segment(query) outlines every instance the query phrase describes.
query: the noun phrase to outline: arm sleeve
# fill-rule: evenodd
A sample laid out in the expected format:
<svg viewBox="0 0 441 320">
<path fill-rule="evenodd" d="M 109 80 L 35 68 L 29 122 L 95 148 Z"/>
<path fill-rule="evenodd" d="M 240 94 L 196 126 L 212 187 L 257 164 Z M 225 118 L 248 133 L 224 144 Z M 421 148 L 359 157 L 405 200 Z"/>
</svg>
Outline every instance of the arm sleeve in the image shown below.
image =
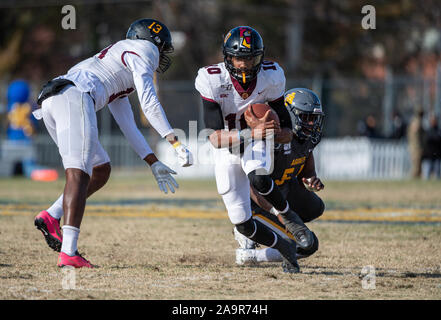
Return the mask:
<svg viewBox="0 0 441 320">
<path fill-rule="evenodd" d="M 219 130 L 224 129 L 224 122 L 223 120 L 221 108 L 219 104 L 213 101 L 207 100 L 203 98 L 202 100 L 203 106 L 204 118 L 205 128 L 209 128 L 215 130 Z"/>
<path fill-rule="evenodd" d="M 281 97 L 273 101 L 268 102 L 269 106 L 274 109 L 278 116 L 280 121 L 280 126 L 283 128 L 287 128 L 292 129 L 292 123 L 290 115 L 288 111 L 284 105 L 284 98 L 282 95 Z"/>
<path fill-rule="evenodd" d="M 128 97 L 117 99 L 110 103 L 108 105 L 110 111 L 121 130 L 131 146 L 139 156 L 142 160 L 149 154 L 153 152 L 146 140 L 137 127 L 135 122 L 134 117 Z"/>
<path fill-rule="evenodd" d="M 124 57 L 127 67 L 132 71 L 134 82 L 142 109 L 147 119 L 152 126 L 160 135 L 162 137 L 174 132 L 170 125 L 163 109 L 160 103 L 155 90 L 153 82 L 153 70 L 155 70 L 153 64 L 149 59 L 147 62 L 136 53 L 124 55 Z"/>
</svg>

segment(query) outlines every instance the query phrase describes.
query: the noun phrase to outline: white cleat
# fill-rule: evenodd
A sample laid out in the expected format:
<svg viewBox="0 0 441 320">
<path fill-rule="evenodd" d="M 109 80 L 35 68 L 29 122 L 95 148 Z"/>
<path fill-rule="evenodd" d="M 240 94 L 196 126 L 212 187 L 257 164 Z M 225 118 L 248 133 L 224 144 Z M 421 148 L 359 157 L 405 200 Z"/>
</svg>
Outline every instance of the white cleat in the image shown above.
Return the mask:
<svg viewBox="0 0 441 320">
<path fill-rule="evenodd" d="M 242 249 L 238 248 L 240 249 L 236 249 L 236 264 L 239 265 L 252 265 L 257 264 L 256 251 L 255 249 Z"/>
<path fill-rule="evenodd" d="M 255 249 L 256 247 L 256 243 L 253 241 L 249 239 L 239 232 L 238 232 L 236 228 L 234 227 L 233 231 L 235 240 L 238 241 L 239 245 L 239 248 L 244 249 Z"/>
</svg>

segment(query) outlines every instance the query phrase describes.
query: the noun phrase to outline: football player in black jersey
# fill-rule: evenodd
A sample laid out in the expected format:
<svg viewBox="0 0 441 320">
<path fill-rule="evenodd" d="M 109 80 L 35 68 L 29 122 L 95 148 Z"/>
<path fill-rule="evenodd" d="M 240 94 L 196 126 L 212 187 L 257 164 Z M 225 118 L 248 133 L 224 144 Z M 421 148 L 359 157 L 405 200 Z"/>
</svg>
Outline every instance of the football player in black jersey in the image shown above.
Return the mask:
<svg viewBox="0 0 441 320">
<path fill-rule="evenodd" d="M 310 222 L 323 214 L 325 206 L 323 201 L 314 193 L 323 189 L 324 185 L 316 175 L 313 150 L 320 141 L 322 133 L 324 115 L 320 100 L 314 92 L 308 89 L 296 88 L 286 92 L 284 96 L 285 106 L 290 114 L 292 124 L 293 138 L 291 142 L 286 144 L 276 144 L 274 156 L 275 160 L 274 169 L 271 177 L 286 198 L 290 207 L 299 215 L 303 222 Z M 285 230 L 284 221 L 272 213 L 272 205 L 251 186 L 251 198 L 253 217 L 271 228 L 282 236 L 293 238 L 291 234 Z M 271 248 L 255 250 L 255 243 L 243 237 L 235 231 L 235 237 L 241 246 L 236 251 L 236 264 L 243 264 L 249 262 L 274 261 L 281 261 L 280 253 Z M 313 232 L 314 242 L 313 247 L 306 250 L 297 245 L 297 258 L 305 258 L 318 250 L 318 240 Z"/>
</svg>

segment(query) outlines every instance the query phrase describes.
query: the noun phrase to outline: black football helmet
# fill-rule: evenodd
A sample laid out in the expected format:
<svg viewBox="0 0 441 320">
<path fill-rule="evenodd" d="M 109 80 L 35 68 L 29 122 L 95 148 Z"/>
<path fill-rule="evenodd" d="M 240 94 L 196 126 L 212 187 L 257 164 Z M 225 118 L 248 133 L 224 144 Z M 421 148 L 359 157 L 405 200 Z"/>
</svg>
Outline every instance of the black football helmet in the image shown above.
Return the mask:
<svg viewBox="0 0 441 320">
<path fill-rule="evenodd" d="M 318 144 L 321 140 L 324 116 L 320 100 L 314 92 L 308 89 L 302 88 L 295 88 L 287 91 L 284 96 L 285 105 L 289 112 L 292 123 L 292 129 L 294 133 L 299 139 L 304 140 L 310 139 L 314 144 Z"/>
<path fill-rule="evenodd" d="M 160 73 L 164 73 L 171 65 L 171 59 L 165 54 L 174 52 L 174 48 L 172 44 L 172 40 L 170 32 L 166 26 L 158 20 L 150 19 L 141 19 L 136 21 L 131 24 L 125 38 L 134 40 L 137 39 L 141 39 L 146 40 L 151 42 L 157 46 L 160 54 L 159 65 L 156 71 Z"/>
<path fill-rule="evenodd" d="M 223 52 L 225 65 L 231 76 L 243 83 L 247 83 L 253 80 L 257 75 L 260 70 L 264 55 L 264 48 L 263 41 L 259 33 L 251 27 L 245 26 L 240 26 L 235 28 L 234 28 L 228 32 L 224 39 L 223 46 Z M 253 61 L 251 70 L 235 68 L 232 62 L 232 57 L 243 57 Z"/>
</svg>

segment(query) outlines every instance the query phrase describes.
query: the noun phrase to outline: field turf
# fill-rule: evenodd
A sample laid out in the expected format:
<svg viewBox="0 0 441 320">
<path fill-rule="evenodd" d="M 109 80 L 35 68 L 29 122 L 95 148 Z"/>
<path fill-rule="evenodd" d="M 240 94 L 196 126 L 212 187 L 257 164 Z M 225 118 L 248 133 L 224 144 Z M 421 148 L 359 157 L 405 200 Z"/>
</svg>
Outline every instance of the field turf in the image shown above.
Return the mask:
<svg viewBox="0 0 441 320">
<path fill-rule="evenodd" d="M 321 218 L 309 224 L 320 240 L 320 249 L 313 257 L 299 261 L 302 273 L 293 275 L 283 273 L 279 263 L 263 263 L 256 266 L 237 266 L 234 261 L 234 252 L 237 247 L 221 198 L 217 195 L 214 180 L 191 181 L 178 179 L 180 187 L 175 194 L 162 195 L 148 171 L 113 172 L 107 185 L 89 199 L 80 233 L 79 251 L 101 268 L 73 271 L 75 282 L 66 282 L 68 271 L 56 268 L 57 254 L 48 248 L 41 234 L 33 225 L 34 216 L 56 199 L 62 190 L 65 181 L 37 182 L 24 179 L 0 179 L 0 299 L 223 299 L 437 299 L 441 299 L 441 181 L 354 181 L 350 182 L 324 181 L 326 186 L 319 194 L 325 202 L 327 209 Z M 363 271 L 366 266 L 374 267 L 375 281 L 367 278 Z"/>
</svg>

